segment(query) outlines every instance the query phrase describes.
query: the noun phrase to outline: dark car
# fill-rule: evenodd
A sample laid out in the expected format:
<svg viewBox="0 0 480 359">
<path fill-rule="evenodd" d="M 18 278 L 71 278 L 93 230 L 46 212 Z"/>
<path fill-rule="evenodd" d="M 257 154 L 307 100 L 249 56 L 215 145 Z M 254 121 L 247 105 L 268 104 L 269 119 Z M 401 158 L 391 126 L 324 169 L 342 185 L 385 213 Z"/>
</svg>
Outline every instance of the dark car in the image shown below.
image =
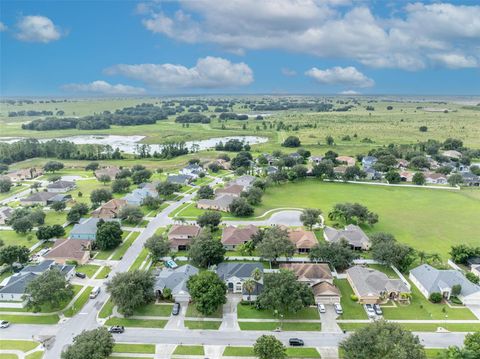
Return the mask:
<svg viewBox="0 0 480 359">
<path fill-rule="evenodd" d="M 296 338 L 290 338 L 289 341 L 289 345 L 292 346 L 304 346 L 304 341 L 302 339 Z"/>
<path fill-rule="evenodd" d="M 125 331 L 124 326 L 113 326 L 109 328 L 109 331 L 110 333 L 119 334 L 123 333 Z"/>
<path fill-rule="evenodd" d="M 84 279 L 86 278 L 86 274 L 81 272 L 77 272 L 75 273 L 76 277 Z"/>
<path fill-rule="evenodd" d="M 374 304 L 373 307 L 374 310 L 377 315 L 382 315 L 383 313 L 382 309 L 381 309 L 380 305 L 376 304 Z"/>
<path fill-rule="evenodd" d="M 180 312 L 180 303 L 176 302 L 175 301 L 172 311 L 172 315 L 178 315 Z"/>
</svg>

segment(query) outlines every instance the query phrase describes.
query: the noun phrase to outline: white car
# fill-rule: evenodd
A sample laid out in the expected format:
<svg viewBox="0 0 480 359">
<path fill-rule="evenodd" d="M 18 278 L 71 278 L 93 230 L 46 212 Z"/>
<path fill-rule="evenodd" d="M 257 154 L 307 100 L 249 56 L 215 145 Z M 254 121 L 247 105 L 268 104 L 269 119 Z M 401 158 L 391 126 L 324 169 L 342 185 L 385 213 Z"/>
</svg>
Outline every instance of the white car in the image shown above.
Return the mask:
<svg viewBox="0 0 480 359">
<path fill-rule="evenodd" d="M 326 313 L 326 309 L 324 305 L 322 304 L 318 304 L 318 309 L 320 313 Z"/>
<path fill-rule="evenodd" d="M 8 328 L 10 324 L 9 322 L 4 320 L 0 320 L 0 328 Z"/>
</svg>

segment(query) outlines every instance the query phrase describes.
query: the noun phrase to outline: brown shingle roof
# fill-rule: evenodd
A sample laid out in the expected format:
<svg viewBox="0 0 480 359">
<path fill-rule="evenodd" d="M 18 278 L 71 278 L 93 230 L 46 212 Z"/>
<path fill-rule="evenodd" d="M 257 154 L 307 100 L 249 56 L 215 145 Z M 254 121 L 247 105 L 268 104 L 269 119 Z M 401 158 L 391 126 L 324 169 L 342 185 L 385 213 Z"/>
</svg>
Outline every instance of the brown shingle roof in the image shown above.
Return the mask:
<svg viewBox="0 0 480 359">
<path fill-rule="evenodd" d="M 328 264 L 324 263 L 281 263 L 279 268 L 285 269 L 292 270 L 297 277 L 299 281 L 304 281 L 315 282 L 327 280 L 333 280 L 332 274 Z"/>
<path fill-rule="evenodd" d="M 199 227 L 195 225 L 173 225 L 168 235 L 170 237 L 169 238 L 177 236 L 182 236 L 197 237 L 200 232 L 200 227 Z"/>
<path fill-rule="evenodd" d="M 244 186 L 236 184 L 234 184 L 227 187 L 217 189 L 215 192 L 216 195 L 225 194 L 230 194 L 239 196 L 242 192 L 244 190 Z"/>
<path fill-rule="evenodd" d="M 306 231 L 302 229 L 296 229 L 294 230 L 290 230 L 288 231 L 289 237 L 292 243 L 294 243 L 297 249 L 300 248 L 313 248 L 318 242 L 316 237 L 314 233 L 310 231 Z"/>
<path fill-rule="evenodd" d="M 45 255 L 45 258 L 71 258 L 82 259 L 86 251 L 90 249 L 91 241 L 86 240 L 68 239 L 59 239 L 55 241 L 53 248 Z"/>
<path fill-rule="evenodd" d="M 93 217 L 104 218 L 114 218 L 118 215 L 120 211 L 127 203 L 127 201 L 123 199 L 112 199 L 104 204 L 91 213 Z"/>
<path fill-rule="evenodd" d="M 231 226 L 226 227 L 223 231 L 221 240 L 222 244 L 233 245 L 237 245 L 242 244 L 250 240 L 252 236 L 258 232 L 258 228 L 253 225 L 249 225 L 246 227 L 242 228 Z"/>
<path fill-rule="evenodd" d="M 334 285 L 328 282 L 324 281 L 319 283 L 312 286 L 312 290 L 314 294 L 314 296 L 337 296 L 341 296 L 340 290 Z"/>
</svg>

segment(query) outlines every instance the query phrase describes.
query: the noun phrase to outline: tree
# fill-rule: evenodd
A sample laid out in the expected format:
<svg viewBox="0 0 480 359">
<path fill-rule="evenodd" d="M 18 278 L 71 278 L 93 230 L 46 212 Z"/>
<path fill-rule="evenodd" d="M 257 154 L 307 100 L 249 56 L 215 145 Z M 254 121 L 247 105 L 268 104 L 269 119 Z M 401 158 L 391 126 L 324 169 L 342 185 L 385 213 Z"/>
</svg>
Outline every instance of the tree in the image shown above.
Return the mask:
<svg viewBox="0 0 480 359">
<path fill-rule="evenodd" d="M 54 202 L 51 206 L 50 204 L 50 208 L 56 211 L 56 212 L 60 212 L 64 210 L 66 207 L 66 203 L 62 201 L 56 201 L 58 202 Z"/>
<path fill-rule="evenodd" d="M 115 248 L 122 243 L 122 238 L 123 232 L 118 222 L 109 221 L 109 222 L 100 221 L 97 225 L 97 230 L 95 242 L 96 247 L 101 250 L 107 250 Z"/>
<path fill-rule="evenodd" d="M 461 244 L 460 245 L 454 246 L 451 247 L 451 251 L 448 253 L 450 254 L 453 261 L 457 263 L 463 264 L 467 264 L 467 260 L 471 257 L 473 257 L 480 256 L 480 247 L 475 247 L 467 245 Z"/>
<path fill-rule="evenodd" d="M 356 203 L 340 203 L 335 205 L 333 209 L 329 214 L 329 219 L 334 220 L 342 220 L 346 223 L 350 223 L 353 222 L 357 224 L 361 224 L 368 223 L 370 226 L 378 222 L 378 215 L 368 210 L 368 208 L 360 204 Z"/>
<path fill-rule="evenodd" d="M 437 357 L 437 359 L 480 359 L 480 331 L 475 333 L 471 333 L 466 335 L 464 340 L 464 344 L 463 348 L 456 346 L 452 346 L 448 348 L 445 352 L 440 353 Z"/>
<path fill-rule="evenodd" d="M 386 173 L 385 178 L 388 182 L 389 183 L 394 184 L 399 183 L 401 182 L 401 178 L 400 174 L 396 171 L 392 169 L 393 170 L 390 170 Z"/>
<path fill-rule="evenodd" d="M 284 147 L 300 147 L 301 143 L 300 139 L 296 136 L 288 136 L 281 145 Z"/>
<path fill-rule="evenodd" d="M 136 225 L 140 223 L 143 219 L 143 215 L 144 215 L 141 209 L 137 206 L 127 205 L 122 208 L 119 213 L 119 218 L 126 222 L 126 223 Z"/>
<path fill-rule="evenodd" d="M 33 224 L 29 217 L 24 217 L 22 218 L 18 218 L 14 220 L 11 224 L 12 228 L 15 232 L 24 234 L 25 233 L 30 232 L 33 228 Z"/>
<path fill-rule="evenodd" d="M 318 209 L 305 209 L 301 212 L 303 213 L 300 215 L 300 220 L 304 226 L 308 227 L 311 230 L 314 225 L 319 224 L 321 223 L 321 219 L 320 216 L 322 212 Z"/>
<path fill-rule="evenodd" d="M 244 151 L 242 151 L 238 153 L 236 157 L 232 159 L 231 164 L 231 168 L 235 170 L 239 168 L 246 168 L 250 167 L 251 162 L 253 158 L 250 152 Z"/>
<path fill-rule="evenodd" d="M 458 185 L 463 184 L 463 178 L 461 174 L 457 173 L 455 173 L 448 177 L 447 181 L 449 184 L 449 185 L 453 187 Z"/>
<path fill-rule="evenodd" d="M 85 168 L 86 171 L 96 171 L 99 167 L 99 163 L 97 162 L 90 162 Z"/>
<path fill-rule="evenodd" d="M 53 173 L 64 168 L 64 164 L 60 162 L 56 161 L 48 161 L 43 167 L 44 171 L 47 172 L 53 172 Z"/>
<path fill-rule="evenodd" d="M 274 227 L 267 228 L 264 232 L 262 241 L 256 246 L 259 252 L 261 257 L 274 263 L 276 263 L 278 257 L 282 256 L 289 257 L 293 256 L 295 249 L 294 244 L 290 241 L 287 230 L 282 229 L 277 226 L 272 226 Z"/>
<path fill-rule="evenodd" d="M 254 208 L 249 204 L 245 198 L 241 197 L 237 198 L 235 198 L 229 206 L 229 209 L 231 213 L 235 216 L 240 217 L 246 217 L 252 215 L 254 211 Z"/>
<path fill-rule="evenodd" d="M 210 186 L 206 185 L 200 187 L 197 193 L 198 198 L 201 199 L 210 199 L 214 198 L 214 191 Z"/>
<path fill-rule="evenodd" d="M 259 205 L 261 202 L 263 194 L 263 192 L 260 188 L 252 186 L 248 191 L 244 192 L 242 192 L 241 196 L 247 199 L 248 204 L 252 205 Z"/>
<path fill-rule="evenodd" d="M 9 245 L 0 248 L 0 264 L 6 264 L 11 266 L 15 263 L 19 263 L 23 264 L 29 261 L 30 252 L 28 248 L 24 246 L 14 245 Z"/>
<path fill-rule="evenodd" d="M 263 280 L 264 288 L 257 300 L 258 305 L 262 308 L 269 309 L 283 315 L 290 313 L 294 313 L 306 307 L 314 304 L 313 292 L 307 284 L 297 281 L 295 274 L 291 271 L 282 269 L 278 272 L 274 273 L 265 273 Z"/>
<path fill-rule="evenodd" d="M 426 126 L 420 126 L 419 129 L 420 132 L 426 132 L 428 131 L 428 127 Z"/>
<path fill-rule="evenodd" d="M 257 339 L 254 345 L 253 349 L 256 356 L 260 359 L 284 359 L 287 357 L 286 350 L 285 346 L 273 335 L 263 335 Z"/>
<path fill-rule="evenodd" d="M 430 164 L 427 157 L 423 155 L 419 155 L 412 158 L 411 157 L 410 164 L 413 168 L 419 169 L 428 168 L 430 167 Z"/>
<path fill-rule="evenodd" d="M 146 304 L 151 303 L 154 299 L 154 283 L 155 281 L 153 275 L 149 272 L 137 270 L 128 272 L 118 273 L 107 284 L 107 291 L 111 294 L 111 298 L 113 302 L 118 308 L 119 311 L 127 317 L 133 315 L 134 310 Z"/>
<path fill-rule="evenodd" d="M 409 331 L 402 328 L 399 324 L 388 322 L 381 320 L 372 323 L 355 331 L 347 338 L 342 341 L 339 346 L 344 353 L 344 359 L 371 359 L 375 358 L 390 359 L 426 359 L 426 355 L 418 337 L 414 335 Z"/>
<path fill-rule="evenodd" d="M 434 292 L 430 294 L 429 299 L 432 303 L 439 303 L 441 302 L 443 298 L 441 293 L 439 292 Z"/>
<path fill-rule="evenodd" d="M 295 174 L 295 178 L 302 179 L 306 178 L 308 173 L 308 171 L 307 167 L 301 164 L 297 164 L 292 168 L 292 172 Z"/>
<path fill-rule="evenodd" d="M 73 223 L 78 222 L 81 218 L 83 216 L 87 214 L 89 209 L 87 205 L 83 203 L 76 203 L 70 210 L 67 215 L 67 221 L 71 223 Z"/>
<path fill-rule="evenodd" d="M 225 250 L 222 244 L 219 240 L 213 238 L 211 234 L 208 230 L 204 230 L 201 234 L 194 239 L 191 246 L 189 251 L 189 255 L 193 264 L 202 268 L 207 268 L 212 265 L 216 265 L 222 262 L 224 259 Z"/>
<path fill-rule="evenodd" d="M 133 172 L 131 176 L 132 182 L 135 184 L 140 184 L 147 181 L 152 175 L 152 173 L 151 171 L 146 169 L 141 169 L 143 170 L 135 171 Z"/>
<path fill-rule="evenodd" d="M 125 178 L 120 178 L 122 179 L 117 179 L 113 181 L 111 186 L 113 194 L 114 193 L 124 193 L 128 192 L 129 189 L 131 184 L 129 180 Z"/>
<path fill-rule="evenodd" d="M 101 174 L 103 175 L 99 176 L 98 180 L 103 183 L 104 186 L 106 183 L 111 181 L 111 180 L 110 176 L 106 174 Z"/>
<path fill-rule="evenodd" d="M 158 194 L 164 198 L 171 196 L 173 193 L 179 190 L 181 186 L 179 185 L 165 181 L 158 183 L 156 189 L 158 193 Z"/>
<path fill-rule="evenodd" d="M 332 162 L 328 160 L 323 160 L 325 161 L 321 161 L 318 165 L 314 165 L 312 169 L 312 175 L 316 177 L 322 179 L 327 178 L 331 179 L 335 177 L 334 168 L 334 166 Z"/>
<path fill-rule="evenodd" d="M 424 185 L 426 182 L 424 174 L 421 172 L 417 172 L 413 175 L 412 180 L 412 182 L 416 185 Z"/>
<path fill-rule="evenodd" d="M 339 242 L 321 242 L 312 248 L 309 253 L 309 257 L 312 261 L 319 262 L 326 262 L 330 263 L 330 265 L 338 270 L 344 270 L 351 266 L 353 260 L 359 258 L 358 254 L 354 252 L 346 241 Z"/>
<path fill-rule="evenodd" d="M 255 250 L 255 243 L 251 240 L 248 241 L 239 245 L 238 248 L 239 253 L 244 256 L 252 256 Z"/>
<path fill-rule="evenodd" d="M 154 210 L 159 208 L 163 202 L 160 198 L 149 196 L 148 196 L 144 198 L 141 204 L 150 210 Z"/>
<path fill-rule="evenodd" d="M 464 340 L 464 346 L 465 350 L 475 354 L 476 352 L 477 357 L 473 359 L 477 359 L 480 358 L 480 331 L 473 333 L 467 334 Z"/>
<path fill-rule="evenodd" d="M 227 286 L 214 272 L 208 271 L 204 271 L 192 276 L 191 276 L 187 282 L 187 287 L 197 310 L 204 315 L 210 315 L 216 311 L 220 305 L 224 305 L 227 301 L 226 296 Z"/>
<path fill-rule="evenodd" d="M 91 202 L 95 205 L 98 205 L 102 203 L 102 202 L 106 202 L 112 199 L 112 194 L 109 190 L 100 188 L 101 189 L 96 189 L 91 192 L 90 197 Z"/>
<path fill-rule="evenodd" d="M 63 359 L 95 359 L 108 358 L 113 351 L 114 341 L 112 334 L 109 333 L 106 327 L 101 327 L 88 331 L 84 331 L 79 335 L 73 338 L 73 345 L 68 346 L 66 350 L 62 352 L 61 357 Z"/>
<path fill-rule="evenodd" d="M 5 177 L 1 178 L 0 179 L 0 193 L 4 193 L 9 192 L 12 186 L 12 183 L 10 179 L 11 178 Z"/>
<path fill-rule="evenodd" d="M 148 238 L 144 245 L 144 247 L 148 249 L 151 255 L 153 260 L 156 262 L 160 261 L 163 257 L 167 256 L 170 250 L 170 244 L 167 238 L 165 238 L 159 235 L 153 235 L 152 237 Z"/>
<path fill-rule="evenodd" d="M 36 233 L 37 238 L 40 240 L 48 240 L 48 239 L 61 237 L 65 235 L 65 230 L 61 225 L 55 224 L 57 225 L 49 226 L 43 226 L 39 227 Z"/>
<path fill-rule="evenodd" d="M 330 146 L 334 145 L 334 138 L 332 136 L 328 135 L 329 136 L 326 136 L 325 140 L 328 146 Z"/>
<path fill-rule="evenodd" d="M 73 298 L 74 294 L 71 285 L 67 282 L 63 273 L 56 269 L 48 270 L 35 278 L 27 284 L 23 298 L 27 300 L 26 307 L 35 311 L 39 311 L 42 306 L 46 305 L 53 309 L 60 309 L 59 306 L 62 302 L 65 302 L 69 299 Z"/>
<path fill-rule="evenodd" d="M 416 259 L 416 253 L 414 249 L 410 246 L 398 243 L 394 238 L 390 240 L 373 240 L 371 246 L 372 258 L 389 266 L 393 265 L 401 271 L 406 271 L 409 267 Z"/>
<path fill-rule="evenodd" d="M 475 284 L 479 284 L 480 280 L 480 278 L 473 273 L 471 272 L 467 272 L 465 276 L 471 282 Z"/>
<path fill-rule="evenodd" d="M 462 290 L 462 286 L 459 284 L 457 284 L 452 286 L 451 295 L 455 297 L 456 297 L 460 294 Z"/>
<path fill-rule="evenodd" d="M 207 211 L 197 217 L 197 223 L 201 228 L 207 227 L 213 230 L 217 229 L 220 223 L 221 223 L 222 217 L 221 213 L 214 211 Z"/>
<path fill-rule="evenodd" d="M 364 178 L 366 177 L 366 173 L 358 167 L 356 166 L 348 166 L 345 171 L 345 172 L 342 177 L 344 181 L 349 181 L 354 180 L 360 178 Z"/>
</svg>

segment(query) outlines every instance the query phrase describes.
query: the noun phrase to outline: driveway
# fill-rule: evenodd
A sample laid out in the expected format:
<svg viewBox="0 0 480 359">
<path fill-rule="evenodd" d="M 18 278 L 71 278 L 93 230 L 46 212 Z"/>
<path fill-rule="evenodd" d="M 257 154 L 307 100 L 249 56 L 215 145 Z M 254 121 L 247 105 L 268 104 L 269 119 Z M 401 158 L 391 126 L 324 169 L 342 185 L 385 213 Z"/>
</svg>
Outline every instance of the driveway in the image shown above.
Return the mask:
<svg viewBox="0 0 480 359">
<path fill-rule="evenodd" d="M 320 313 L 320 316 L 322 328 L 322 332 L 335 333 L 341 333 L 342 331 L 340 327 L 338 325 L 336 321 L 337 315 L 332 304 L 327 304 L 325 305 L 326 311 L 326 313 Z"/>
<path fill-rule="evenodd" d="M 175 316 L 171 314 L 170 318 L 165 327 L 165 329 L 178 330 L 183 330 L 185 329 L 184 322 L 188 305 L 188 301 L 184 301 L 186 302 L 178 302 L 180 303 L 180 307 L 181 309 L 179 314 Z"/>
<path fill-rule="evenodd" d="M 236 331 L 240 330 L 237 319 L 237 306 L 240 302 L 242 298 L 240 294 L 227 294 L 227 303 L 223 307 L 223 316 L 222 323 L 219 330 L 227 330 Z"/>
</svg>

